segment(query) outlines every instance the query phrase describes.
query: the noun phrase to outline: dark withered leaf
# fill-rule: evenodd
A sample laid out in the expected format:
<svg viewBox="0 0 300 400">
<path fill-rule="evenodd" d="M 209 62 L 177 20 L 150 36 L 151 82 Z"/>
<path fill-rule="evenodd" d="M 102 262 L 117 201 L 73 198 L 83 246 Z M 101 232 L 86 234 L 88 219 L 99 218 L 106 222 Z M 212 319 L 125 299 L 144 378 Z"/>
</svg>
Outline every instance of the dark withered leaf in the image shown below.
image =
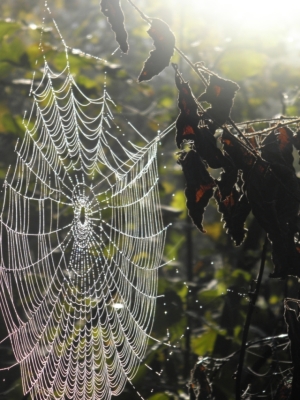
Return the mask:
<svg viewBox="0 0 300 400">
<path fill-rule="evenodd" d="M 293 144 L 298 151 L 300 150 L 300 130 L 299 130 L 294 134 L 293 139 Z"/>
<path fill-rule="evenodd" d="M 189 214 L 193 222 L 201 232 L 205 232 L 202 224 L 204 211 L 209 201 L 213 194 L 213 190 L 216 185 L 213 178 L 210 175 L 198 154 L 194 150 L 190 150 L 188 153 L 182 152 L 177 162 L 182 166 L 186 181 L 185 195 L 187 200 L 187 206 Z"/>
<path fill-rule="evenodd" d="M 233 105 L 235 95 L 239 88 L 238 84 L 232 81 L 221 78 L 218 76 L 214 75 L 210 77 L 209 84 L 205 92 L 200 95 L 198 99 L 200 102 L 205 101 L 211 104 L 211 108 L 206 109 L 207 118 L 211 119 L 221 126 L 225 123 L 230 115 L 231 109 Z"/>
<path fill-rule="evenodd" d="M 184 140 L 188 141 L 189 140 L 195 141 L 195 132 L 197 131 L 200 118 L 198 111 L 198 107 L 194 96 L 188 82 L 183 81 L 181 77 L 178 72 L 177 67 L 173 67 L 175 68 L 175 79 L 176 85 L 178 89 L 178 108 L 180 109 L 180 113 L 176 121 L 176 143 L 179 148 Z"/>
<path fill-rule="evenodd" d="M 228 165 L 228 159 L 226 160 L 221 150 L 217 146 L 216 138 L 212 134 L 208 127 L 204 126 L 197 129 L 195 133 L 195 147 L 197 152 L 207 163 L 210 167 L 216 169 L 221 168 L 225 165 Z"/>
<path fill-rule="evenodd" d="M 285 151 L 290 152 L 292 151 L 293 139 L 294 133 L 289 127 L 285 126 L 279 126 L 276 131 L 277 140 L 279 145 L 280 150 L 283 152 Z"/>
<path fill-rule="evenodd" d="M 154 42 L 155 49 L 151 51 L 149 56 L 145 62 L 142 70 L 138 78 L 138 82 L 146 81 L 152 79 L 154 76 L 159 74 L 163 69 L 169 65 L 172 56 L 174 52 L 175 42 L 175 36 L 171 31 L 168 25 L 163 21 L 159 19 L 151 19 L 151 26 L 147 32 Z"/>
<path fill-rule="evenodd" d="M 207 163 L 212 168 L 221 168 L 228 165 L 228 160 L 225 160 L 222 151 L 217 146 L 216 139 L 210 129 L 206 125 L 198 126 L 201 118 L 198 112 L 198 108 L 197 103 L 188 82 L 183 81 L 175 65 L 175 81 L 179 92 L 178 99 L 178 106 L 180 110 L 180 113 L 176 121 L 176 143 L 179 149 L 184 141 L 192 141 L 197 152 Z"/>
<path fill-rule="evenodd" d="M 217 202 L 218 206 L 218 210 L 222 215 L 222 220 L 225 222 L 224 227 L 226 231 L 232 238 L 238 247 L 243 241 L 247 231 L 244 226 L 247 217 L 251 211 L 251 207 L 245 195 L 239 192 L 234 186 L 229 196 L 222 200 L 220 191 L 218 190 L 215 191 L 215 198 Z"/>
<path fill-rule="evenodd" d="M 250 136 L 252 137 L 247 137 L 249 142 L 252 145 L 253 149 L 257 149 L 258 147 L 258 143 L 256 137 L 257 136 Z M 256 132 L 255 131 L 255 130 L 252 126 L 248 126 L 250 127 L 247 127 L 245 131 L 247 134 L 252 133 Z"/>
<path fill-rule="evenodd" d="M 300 130 L 298 130 L 293 137 L 293 143 L 294 147 L 298 150 L 299 157 L 300 155 Z M 299 165 L 300 163 L 300 158 L 299 160 Z"/>
<path fill-rule="evenodd" d="M 124 23 L 124 15 L 120 4 L 120 0 L 101 0 L 101 9 L 102 13 L 106 16 L 111 26 L 111 28 L 114 32 L 118 43 L 122 52 L 127 54 L 129 47 L 127 39 L 128 35 Z"/>
<path fill-rule="evenodd" d="M 258 148 L 258 144 L 255 136 L 251 137 L 249 137 L 248 140 L 250 144 L 251 142 L 251 144 L 253 148 L 253 149 L 257 149 Z"/>
<path fill-rule="evenodd" d="M 256 155 L 250 151 L 247 147 L 242 141 L 232 134 L 226 129 L 224 129 L 221 140 L 222 140 L 224 151 L 229 155 L 237 169 L 243 170 L 244 178 L 250 170 L 256 161 Z"/>
<path fill-rule="evenodd" d="M 216 185 L 217 183 L 221 196 L 222 200 L 223 200 L 228 196 L 229 196 L 231 192 L 233 187 L 237 181 L 238 175 L 238 170 L 232 163 L 228 156 L 229 155 L 225 155 L 226 164 L 224 161 L 223 170 L 223 171 L 220 175 L 220 179 L 216 180 Z"/>
<path fill-rule="evenodd" d="M 207 369 L 204 364 L 200 363 L 197 363 L 191 372 L 191 378 L 190 385 L 193 390 L 194 393 L 193 393 L 195 397 L 191 397 L 191 398 L 195 398 L 201 400 L 207 399 L 211 399 L 212 393 L 211 383 L 210 382 L 207 375 Z"/>
<path fill-rule="evenodd" d="M 285 165 L 293 169 L 293 162 L 294 160 L 292 152 L 293 152 L 293 132 L 290 128 L 286 127 L 282 127 L 278 126 L 274 131 L 271 131 L 262 143 L 261 152 L 262 158 L 271 163 L 277 163 Z"/>
<path fill-rule="evenodd" d="M 269 239 L 272 244 L 272 257 L 274 265 L 274 270 L 270 277 L 277 278 L 284 278 L 288 275 L 299 276 L 300 272 L 299 254 L 296 249 L 294 238 L 295 228 L 294 228 L 299 209 L 299 204 L 300 194 L 298 180 L 293 169 L 283 164 L 275 162 L 271 163 L 264 160 L 257 154 L 252 153 L 240 140 L 225 129 L 222 136 L 222 141 L 224 146 L 224 150 L 229 154 L 237 168 L 243 171 L 243 179 L 244 181 L 243 190 L 246 195 L 251 207 L 252 212 L 262 227 L 267 233 Z"/>
<path fill-rule="evenodd" d="M 287 127 L 281 127 L 279 126 L 267 136 L 263 143 L 261 154 L 263 158 L 269 162 L 273 177 L 267 178 L 270 180 L 269 189 L 273 191 L 273 196 L 265 199 L 272 201 L 271 210 L 273 209 L 273 215 L 278 223 L 277 231 L 273 222 L 273 229 L 269 221 L 269 237 L 273 244 L 272 251 L 272 256 L 275 267 L 272 277 L 279 277 L 283 278 L 287 275 L 292 275 L 299 276 L 299 253 L 295 244 L 294 238 L 296 221 L 299 210 L 299 201 L 296 199 L 300 199 L 299 182 L 293 167 L 293 131 Z"/>
<path fill-rule="evenodd" d="M 275 395 L 274 400 L 290 400 L 291 398 L 292 384 L 292 380 L 291 377 L 288 381 L 288 379 L 284 379 L 278 386 Z"/>
<path fill-rule="evenodd" d="M 300 261 L 294 240 L 295 228 L 294 228 L 299 209 L 299 190 L 298 181 L 295 172 L 290 168 L 278 163 L 274 163 L 271 165 L 259 157 L 245 180 L 244 189 L 251 207 L 253 213 L 259 223 L 268 234 L 268 238 L 272 244 L 272 258 L 274 266 L 274 271 L 270 276 L 274 278 L 284 278 L 289 275 L 296 276 L 300 276 Z"/>
</svg>

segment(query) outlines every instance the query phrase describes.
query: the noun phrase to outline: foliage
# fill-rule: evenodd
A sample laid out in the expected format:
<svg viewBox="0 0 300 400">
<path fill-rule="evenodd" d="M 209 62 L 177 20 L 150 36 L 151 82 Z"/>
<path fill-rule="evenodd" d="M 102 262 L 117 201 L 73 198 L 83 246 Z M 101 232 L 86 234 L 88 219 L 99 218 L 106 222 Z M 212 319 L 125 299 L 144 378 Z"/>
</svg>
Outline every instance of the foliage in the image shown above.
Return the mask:
<svg viewBox="0 0 300 400">
<path fill-rule="evenodd" d="M 284 262 L 291 242 L 286 242 L 286 232 L 276 232 L 278 225 L 270 226 L 270 221 L 282 218 L 289 223 L 290 214 L 278 206 L 288 202 L 287 208 L 294 218 L 296 205 L 290 202 L 290 196 L 272 176 L 267 186 L 258 178 L 246 178 L 248 191 L 252 193 L 242 210 L 246 215 L 241 220 L 236 231 L 236 203 L 245 201 L 234 192 L 225 188 L 235 183 L 236 169 L 223 159 L 219 141 L 203 128 L 199 135 L 210 135 L 209 151 L 200 155 L 211 166 L 208 180 L 219 185 L 219 196 L 215 191 L 216 203 L 213 199 L 206 208 L 204 228 L 207 232 L 205 236 L 193 227 L 185 215 L 183 196 L 184 184 L 181 169 L 174 157 L 176 150 L 175 142 L 171 135 L 164 138 L 160 147 L 160 188 L 164 221 L 174 223 L 167 238 L 165 259 L 174 258 L 173 262 L 160 271 L 159 294 L 166 296 L 158 298 L 157 313 L 152 335 L 158 338 L 166 337 L 175 347 L 170 351 L 153 343 L 145 362 L 153 371 L 142 366 L 134 382 L 136 391 L 129 385 L 119 399 L 138 399 L 137 391 L 150 400 L 188 398 L 185 384 L 194 365 L 198 361 L 213 383 L 213 393 L 217 400 L 234 399 L 235 383 L 232 377 L 236 369 L 244 324 L 260 261 L 265 229 L 277 244 L 267 251 L 266 265 L 248 336 L 246 366 L 241 384 L 244 391 L 251 383 L 251 393 L 262 394 L 264 390 L 270 398 L 287 386 L 291 373 L 286 367 L 291 360 L 287 351 L 282 350 L 288 342 L 283 314 L 283 297 L 297 298 L 298 283 L 296 278 L 290 276 L 284 281 L 269 280 L 268 275 L 272 270 L 271 252 L 280 265 Z M 293 89 L 299 83 L 300 73 L 288 45 L 283 46 L 281 33 L 275 32 L 260 38 L 233 35 L 231 40 L 225 41 L 228 31 L 202 18 L 193 18 L 171 9 L 155 3 L 144 5 L 137 2 L 146 13 L 167 21 L 174 33 L 183 32 L 178 44 L 190 60 L 203 60 L 208 68 L 218 75 L 234 81 L 240 86 L 230 116 L 236 122 L 262 118 L 269 119 L 282 112 L 288 117 L 298 113 L 299 101 Z M 207 90 L 197 76 L 175 54 L 173 61 L 178 61 L 176 89 L 173 70 L 169 67 L 149 83 L 136 84 L 136 79 L 151 46 L 144 24 L 126 3 L 122 2 L 129 37 L 130 49 L 128 56 L 115 51 L 114 34 L 109 32 L 106 18 L 101 15 L 98 2 L 55 0 L 51 9 L 68 45 L 100 57 L 112 53 L 106 66 L 107 80 L 111 93 L 121 105 L 119 111 L 143 132 L 160 129 L 176 119 L 178 112 L 176 107 L 178 86 L 188 85 L 182 77 L 188 75 L 191 99 L 196 105 L 193 113 L 198 114 L 198 102 L 207 101 L 214 107 L 214 99 L 208 94 L 216 75 L 212 75 Z M 8 166 L 14 163 L 14 148 L 18 137 L 22 137 L 23 112 L 30 107 L 29 93 L 32 70 L 37 70 L 43 63 L 38 51 L 43 7 L 38 5 L 32 6 L 32 2 L 15 0 L 0 6 L 2 18 L 0 22 L 0 82 L 2 95 L 0 99 L 0 177 L 3 182 Z M 102 91 L 103 81 L 101 67 L 91 59 L 73 54 L 71 63 L 76 80 L 91 97 Z M 22 398 L 17 368 L 2 372 L 0 391 L 3 398 L 13 400 Z M 55 32 L 48 29 L 45 51 L 53 64 L 59 69 L 64 56 Z M 269 208 L 258 209 L 255 193 L 263 190 L 264 195 L 270 195 L 268 203 L 277 202 L 266 224 L 263 219 Z M 238 141 L 242 153 L 231 155 L 237 163 L 253 158 L 252 152 Z M 12 359 L 8 342 L 2 344 L 1 368 L 12 364 Z M 216 129 L 228 119 L 235 88 L 225 111 L 212 129 Z M 296 182 L 296 172 L 285 175 L 280 168 L 278 180 Z M 241 243 L 247 228 L 248 232 L 242 245 L 236 249 L 222 228 L 223 223 L 237 245 Z M 225 131 L 223 141 L 230 155 L 230 141 L 236 140 Z M 177 137 L 192 132 L 184 126 L 179 134 L 180 116 L 177 120 Z M 284 127 L 278 126 L 276 130 L 272 128 L 268 137 L 279 135 Z M 224 186 L 224 175 L 217 180 L 221 166 L 229 177 Z M 276 275 L 281 276 L 287 268 L 274 265 Z M 259 122 L 253 126 L 258 132 L 269 125 Z M 297 183 L 287 185 L 294 190 L 293 196 L 298 198 Z M 250 203 L 253 212 L 243 226 Z M 208 120 L 212 111 L 203 105 Z M 5 336 L 4 327 L 1 323 L 1 337 Z M 239 167 L 246 173 L 247 165 Z M 224 213 L 222 223 L 218 212 Z M 269 148 L 265 141 L 265 155 Z M 268 157 L 275 156 L 272 149 Z M 270 191 L 275 185 L 276 193 Z"/>
</svg>

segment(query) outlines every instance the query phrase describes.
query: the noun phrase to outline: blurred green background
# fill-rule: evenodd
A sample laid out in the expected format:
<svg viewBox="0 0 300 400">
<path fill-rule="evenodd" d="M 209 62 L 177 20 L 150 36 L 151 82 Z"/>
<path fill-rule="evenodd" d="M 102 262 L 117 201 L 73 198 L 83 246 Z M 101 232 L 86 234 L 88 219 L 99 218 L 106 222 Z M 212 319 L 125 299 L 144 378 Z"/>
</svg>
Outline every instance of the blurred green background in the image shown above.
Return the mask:
<svg viewBox="0 0 300 400">
<path fill-rule="evenodd" d="M 223 229 L 223 225 L 213 200 L 206 211 L 204 223 L 207 234 L 201 234 L 188 220 L 185 205 L 184 188 L 185 184 L 181 168 L 176 163 L 175 133 L 171 132 L 161 142 L 158 154 L 162 211 L 165 224 L 173 223 L 168 232 L 164 258 L 173 261 L 159 271 L 159 293 L 166 296 L 158 299 L 153 336 L 159 339 L 169 339 L 176 348 L 170 350 L 151 341 L 145 363 L 152 367 L 152 372 L 143 363 L 134 381 L 136 391 L 129 384 L 119 399 L 139 399 L 136 390 L 148 400 L 188 399 L 186 386 L 191 368 L 200 357 L 222 358 L 236 351 L 241 343 L 241 336 L 248 305 L 248 294 L 252 279 L 256 278 L 264 234 L 251 215 L 247 220 L 249 232 L 243 245 L 236 249 Z M 178 46 L 192 62 L 203 61 L 204 65 L 221 76 L 236 81 L 240 86 L 231 116 L 237 122 L 277 116 L 283 113 L 289 116 L 299 115 L 300 49 L 300 31 L 296 11 L 287 4 L 279 11 L 272 6 L 261 15 L 257 4 L 256 14 L 246 9 L 237 10 L 232 2 L 226 7 L 217 1 L 200 5 L 196 2 L 136 0 L 136 4 L 149 16 L 164 19 L 175 33 Z M 121 116 L 131 122 L 145 137 L 150 138 L 173 122 L 177 116 L 177 90 L 174 83 L 174 70 L 170 67 L 148 83 L 137 84 L 136 79 L 153 44 L 146 32 L 147 26 L 127 2 L 122 0 L 129 37 L 130 50 L 128 55 L 123 55 L 118 51 L 114 36 L 100 11 L 99 0 L 52 0 L 49 4 L 52 14 L 68 46 L 107 60 L 106 66 L 92 58 L 70 53 L 71 70 L 79 87 L 90 97 L 101 96 L 104 82 L 104 68 L 107 73 L 107 86 Z M 0 181 L 1 188 L 9 165 L 14 165 L 16 156 L 14 150 L 17 140 L 24 135 L 23 114 L 31 109 L 32 100 L 29 95 L 34 70 L 38 81 L 43 62 L 39 47 L 42 20 L 46 16 L 43 40 L 46 58 L 58 72 L 65 66 L 64 48 L 42 1 L 10 0 L 0 4 Z M 256 340 L 286 332 L 282 300 L 284 296 L 297 296 L 297 280 L 290 277 L 286 282 L 267 279 L 273 267 L 268 257 L 261 291 L 249 335 L 249 340 Z M 254 377 L 245 370 L 243 386 L 251 382 L 253 391 L 270 399 L 281 379 L 288 376 L 287 366 L 282 367 L 281 361 L 289 361 L 288 350 L 283 351 L 276 345 L 277 353 L 268 354 L 268 347 L 261 345 L 257 350 L 247 354 L 246 365 L 252 368 L 262 358 L 258 371 L 263 374 L 273 368 L 277 375 Z M 232 377 L 237 365 L 237 357 L 233 357 L 215 376 L 215 392 L 218 400 L 234 399 L 234 381 Z M 19 367 L 0 372 L 0 399 L 18 400 L 23 398 Z M 189 80 L 196 96 L 205 89 L 188 65 L 175 54 L 173 60 L 178 63 L 185 79 Z M 0 368 L 13 362 L 13 355 L 7 340 L 0 345 Z M 6 336 L 3 320 L 0 325 L 1 338 Z M 160 376 L 154 373 L 163 370 Z M 0 200 L 2 206 L 3 193 Z"/>
</svg>

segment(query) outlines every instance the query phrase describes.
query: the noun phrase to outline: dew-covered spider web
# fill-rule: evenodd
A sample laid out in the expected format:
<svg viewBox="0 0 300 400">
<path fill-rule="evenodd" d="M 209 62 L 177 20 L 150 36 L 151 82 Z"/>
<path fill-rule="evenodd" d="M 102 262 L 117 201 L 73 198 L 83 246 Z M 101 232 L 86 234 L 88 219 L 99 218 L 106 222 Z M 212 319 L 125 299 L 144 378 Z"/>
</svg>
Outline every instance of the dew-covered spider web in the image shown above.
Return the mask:
<svg viewBox="0 0 300 400">
<path fill-rule="evenodd" d="M 107 399 L 122 392 L 127 381 L 131 381 L 144 357 L 153 322 L 157 293 L 157 273 L 161 265 L 166 231 L 161 218 L 158 188 L 157 152 L 158 136 L 149 141 L 128 123 L 126 133 L 116 124 L 113 112 L 115 105 L 105 87 L 102 96 L 96 99 L 89 98 L 80 90 L 71 74 L 66 46 L 66 68 L 59 73 L 54 72 L 45 58 L 43 76 L 33 93 L 33 105 L 22 142 L 16 146 L 17 160 L 13 174 L 8 174 L 4 184 L 4 197 L 1 215 L 1 287 L 0 294 L 1 308 L 15 357 L 20 366 L 24 393 L 30 393 L 33 399 Z"/>
</svg>

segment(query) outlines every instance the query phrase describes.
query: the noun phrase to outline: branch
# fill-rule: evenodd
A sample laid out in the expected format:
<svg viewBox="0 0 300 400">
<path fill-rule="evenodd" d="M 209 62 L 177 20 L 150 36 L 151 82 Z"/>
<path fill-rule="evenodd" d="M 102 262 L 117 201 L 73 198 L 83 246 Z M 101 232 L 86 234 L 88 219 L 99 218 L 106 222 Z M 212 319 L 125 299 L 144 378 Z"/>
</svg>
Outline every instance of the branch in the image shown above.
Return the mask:
<svg viewBox="0 0 300 400">
<path fill-rule="evenodd" d="M 201 80 L 205 87 L 208 87 L 208 84 L 206 80 L 199 70 L 196 65 L 192 63 L 189 59 L 179 48 L 175 46 L 174 48 L 190 66 L 196 73 Z"/>
<path fill-rule="evenodd" d="M 284 301 L 284 316 L 285 320 L 288 330 L 288 334 L 290 341 L 292 361 L 293 363 L 293 374 L 292 389 L 290 397 L 291 400 L 295 400 L 299 399 L 300 393 L 299 370 L 300 372 L 300 358 L 299 354 L 300 344 L 300 332 L 299 309 L 299 300 L 287 298 Z"/>
<path fill-rule="evenodd" d="M 266 257 L 268 242 L 267 236 L 266 236 L 262 251 L 261 258 L 261 262 L 259 272 L 258 274 L 254 291 L 250 293 L 250 300 L 248 312 L 244 327 L 241 347 L 240 351 L 238 368 L 235 375 L 236 381 L 236 400 L 241 400 L 241 383 L 242 373 L 244 361 L 245 356 L 248 333 L 250 326 L 252 315 L 254 310 L 258 295 L 263 274 Z"/>
<path fill-rule="evenodd" d="M 144 14 L 132 1 L 133 0 L 128 0 L 128 1 L 131 5 L 140 15 L 142 19 L 150 24 L 151 24 L 151 19 Z"/>
<path fill-rule="evenodd" d="M 268 128 L 261 131 L 251 132 L 250 134 L 246 134 L 247 136 L 251 136 L 262 135 L 272 131 L 277 127 L 272 127 Z M 280 124 L 281 128 L 283 126 L 291 125 L 292 124 L 296 124 L 300 122 L 300 118 L 296 118 L 292 117 L 294 118 L 290 121 L 286 122 Z M 283 119 L 281 118 L 276 121 L 279 121 Z M 248 123 L 252 123 L 254 122 L 250 122 Z M 245 124 L 244 122 L 243 124 Z"/>
<path fill-rule="evenodd" d="M 254 154 L 255 155 L 257 155 L 256 151 L 253 148 L 248 138 L 246 137 L 245 136 L 237 126 L 231 118 L 230 116 L 228 119 L 228 120 L 233 127 L 238 133 L 241 138 L 243 138 L 247 145 L 248 150 Z"/>
</svg>

